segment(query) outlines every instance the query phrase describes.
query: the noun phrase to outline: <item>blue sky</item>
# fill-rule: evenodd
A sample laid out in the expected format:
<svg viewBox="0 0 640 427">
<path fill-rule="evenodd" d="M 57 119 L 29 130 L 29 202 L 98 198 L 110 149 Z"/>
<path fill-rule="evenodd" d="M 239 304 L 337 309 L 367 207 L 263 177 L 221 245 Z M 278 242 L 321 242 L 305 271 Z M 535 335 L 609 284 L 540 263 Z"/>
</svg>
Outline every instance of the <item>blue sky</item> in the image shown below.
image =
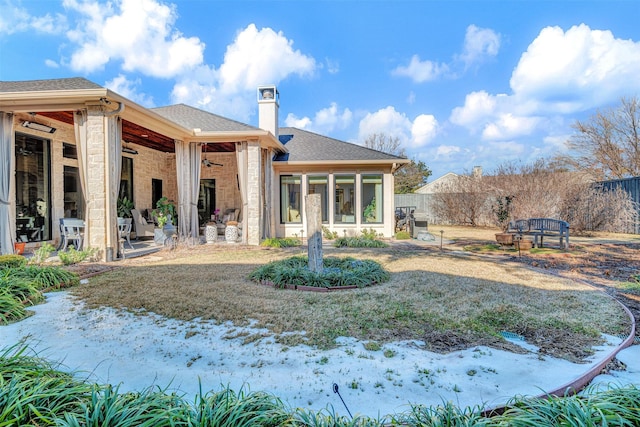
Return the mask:
<svg viewBox="0 0 640 427">
<path fill-rule="evenodd" d="M 621 97 L 640 96 L 640 1 L 615 1 L 301 1 L 110 0 L 0 0 L 0 80 L 25 80 L 83 76 L 147 107 L 184 103 L 257 126 L 256 86 L 276 83 L 280 93 L 280 126 L 294 126 L 359 144 L 371 133 L 385 133 L 399 138 L 409 157 L 424 161 L 434 171 L 433 179 L 449 171 L 463 173 L 480 164 L 487 173 L 502 162 L 515 160 L 525 162 L 561 151 L 572 132 L 571 123 L 618 104 Z"/>
</svg>

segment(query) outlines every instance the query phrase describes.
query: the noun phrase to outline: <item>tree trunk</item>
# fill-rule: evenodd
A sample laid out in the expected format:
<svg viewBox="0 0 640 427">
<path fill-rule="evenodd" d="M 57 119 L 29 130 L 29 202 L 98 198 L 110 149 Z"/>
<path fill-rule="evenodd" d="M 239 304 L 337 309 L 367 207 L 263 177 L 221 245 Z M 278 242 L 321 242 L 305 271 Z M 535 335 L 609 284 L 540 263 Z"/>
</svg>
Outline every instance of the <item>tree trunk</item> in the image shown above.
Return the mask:
<svg viewBox="0 0 640 427">
<path fill-rule="evenodd" d="M 305 210 L 307 226 L 308 246 L 308 266 L 311 271 L 319 273 L 323 271 L 322 229 L 321 202 L 321 198 L 320 194 L 310 194 L 305 197 Z"/>
</svg>

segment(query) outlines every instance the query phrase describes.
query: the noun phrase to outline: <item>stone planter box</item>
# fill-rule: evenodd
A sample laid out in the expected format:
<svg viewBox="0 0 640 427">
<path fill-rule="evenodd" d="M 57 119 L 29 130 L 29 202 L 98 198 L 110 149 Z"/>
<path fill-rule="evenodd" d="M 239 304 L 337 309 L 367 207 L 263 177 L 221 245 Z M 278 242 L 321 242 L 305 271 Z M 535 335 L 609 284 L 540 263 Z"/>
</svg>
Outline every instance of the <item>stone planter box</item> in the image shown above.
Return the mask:
<svg viewBox="0 0 640 427">
<path fill-rule="evenodd" d="M 497 233 L 495 234 L 496 240 L 500 245 L 507 246 L 512 246 L 514 243 L 514 234 L 508 233 Z"/>
<path fill-rule="evenodd" d="M 516 240 L 514 244 L 515 244 L 515 248 L 519 250 L 530 250 L 533 246 L 533 241 L 528 239 L 524 239 L 520 240 Z"/>
</svg>

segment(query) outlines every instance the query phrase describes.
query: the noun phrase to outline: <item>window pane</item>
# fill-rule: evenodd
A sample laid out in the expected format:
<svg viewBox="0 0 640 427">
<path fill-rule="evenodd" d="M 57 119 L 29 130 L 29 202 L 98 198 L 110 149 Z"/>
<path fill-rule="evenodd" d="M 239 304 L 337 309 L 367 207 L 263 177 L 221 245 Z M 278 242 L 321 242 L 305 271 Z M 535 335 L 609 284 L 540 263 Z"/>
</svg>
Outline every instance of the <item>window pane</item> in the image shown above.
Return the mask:
<svg viewBox="0 0 640 427">
<path fill-rule="evenodd" d="M 281 223 L 302 223 L 300 210 L 301 204 L 301 176 L 280 176 L 281 189 L 280 193 L 281 207 Z"/>
<path fill-rule="evenodd" d="M 21 242 L 51 240 L 50 167 L 50 141 L 23 134 L 16 134 L 16 144 L 15 148 L 16 162 L 16 241 Z"/>
<path fill-rule="evenodd" d="M 64 166 L 64 218 L 84 218 L 84 201 L 79 176 L 79 169 L 76 167 L 68 166 Z"/>
<path fill-rule="evenodd" d="M 382 186 L 383 178 L 381 174 L 375 175 L 362 175 L 362 221 L 369 223 L 381 223 L 383 220 L 382 214 L 383 200 L 383 195 Z"/>
<path fill-rule="evenodd" d="M 129 201 L 134 201 L 133 196 L 133 158 L 123 157 L 122 158 L 121 180 L 120 183 L 119 198 L 127 197 Z"/>
<path fill-rule="evenodd" d="M 335 177 L 335 206 L 334 223 L 355 223 L 355 216 L 354 212 L 355 204 L 355 175 L 339 175 Z"/>
<path fill-rule="evenodd" d="M 321 198 L 321 210 L 322 222 L 328 222 L 328 180 L 327 176 L 308 176 L 308 194 L 320 194 Z"/>
</svg>

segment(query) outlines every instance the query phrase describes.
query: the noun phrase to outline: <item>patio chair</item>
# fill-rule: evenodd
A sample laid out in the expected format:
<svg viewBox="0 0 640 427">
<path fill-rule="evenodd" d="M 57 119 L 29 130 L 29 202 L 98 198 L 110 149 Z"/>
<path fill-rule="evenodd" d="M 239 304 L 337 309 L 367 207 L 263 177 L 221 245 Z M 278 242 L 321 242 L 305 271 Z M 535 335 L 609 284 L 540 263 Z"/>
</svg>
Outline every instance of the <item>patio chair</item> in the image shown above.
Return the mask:
<svg viewBox="0 0 640 427">
<path fill-rule="evenodd" d="M 132 218 L 118 218 L 118 231 L 119 237 L 123 242 L 122 248 L 124 251 L 124 240 L 128 243 L 131 249 L 134 249 L 130 241 L 130 235 L 132 227 Z"/>
<path fill-rule="evenodd" d="M 151 224 L 147 222 L 141 214 L 139 210 L 133 208 L 131 211 L 134 227 L 135 225 L 135 231 L 138 238 L 147 237 L 154 237 L 154 230 L 155 226 L 151 222 Z"/>
<path fill-rule="evenodd" d="M 84 228 L 85 224 L 83 220 L 75 218 L 61 218 L 61 227 L 62 245 L 59 250 L 65 251 L 71 242 L 77 250 L 82 250 Z"/>
</svg>

